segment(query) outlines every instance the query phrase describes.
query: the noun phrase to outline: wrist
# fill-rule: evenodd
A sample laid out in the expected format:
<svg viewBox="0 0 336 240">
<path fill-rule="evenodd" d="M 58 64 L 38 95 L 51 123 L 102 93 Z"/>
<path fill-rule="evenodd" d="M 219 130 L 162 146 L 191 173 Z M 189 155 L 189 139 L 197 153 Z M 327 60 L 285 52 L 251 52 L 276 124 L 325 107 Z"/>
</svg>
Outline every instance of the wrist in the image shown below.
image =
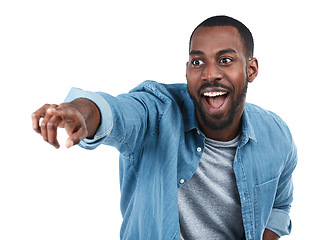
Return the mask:
<svg viewBox="0 0 336 240">
<path fill-rule="evenodd" d="M 88 99 L 84 98 L 78 98 L 71 102 L 70 104 L 72 104 L 74 108 L 76 108 L 83 117 L 85 121 L 88 134 L 87 138 L 93 138 L 98 129 L 98 128 L 100 124 L 100 118 L 101 118 L 99 109 L 98 108 L 95 103 Z"/>
</svg>

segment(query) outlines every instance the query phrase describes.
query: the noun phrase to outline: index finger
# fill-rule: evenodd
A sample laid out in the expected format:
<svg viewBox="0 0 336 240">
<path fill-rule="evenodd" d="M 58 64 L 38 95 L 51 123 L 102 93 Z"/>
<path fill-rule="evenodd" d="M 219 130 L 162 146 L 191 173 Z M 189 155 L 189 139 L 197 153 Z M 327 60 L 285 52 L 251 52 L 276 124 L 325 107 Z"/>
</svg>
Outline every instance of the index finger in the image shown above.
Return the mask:
<svg viewBox="0 0 336 240">
<path fill-rule="evenodd" d="M 62 104 L 58 105 L 60 106 L 50 107 L 47 111 L 47 113 L 54 116 L 58 116 L 62 118 L 70 118 L 74 116 L 74 110 L 72 106 L 71 107 L 68 103 L 64 103 Z"/>
</svg>

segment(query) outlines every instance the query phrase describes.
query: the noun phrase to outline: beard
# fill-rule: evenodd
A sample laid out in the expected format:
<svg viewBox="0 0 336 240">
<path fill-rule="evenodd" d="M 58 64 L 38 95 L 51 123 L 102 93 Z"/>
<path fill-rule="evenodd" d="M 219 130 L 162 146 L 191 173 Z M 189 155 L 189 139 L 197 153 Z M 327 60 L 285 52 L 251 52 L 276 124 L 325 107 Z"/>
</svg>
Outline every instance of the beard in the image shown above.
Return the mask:
<svg viewBox="0 0 336 240">
<path fill-rule="evenodd" d="M 240 106 L 245 102 L 248 85 L 248 80 L 246 77 L 245 85 L 242 91 L 238 94 L 236 98 L 232 98 L 232 104 L 230 105 L 226 115 L 224 119 L 222 114 L 214 115 L 212 117 L 208 116 L 203 108 L 202 102 L 201 104 L 202 99 L 198 100 L 197 100 L 195 96 L 191 95 L 189 90 L 189 95 L 190 95 L 194 103 L 195 107 L 199 114 L 204 124 L 208 127 L 213 130 L 221 130 L 226 129 L 231 126 L 233 122 L 237 112 Z M 217 82 L 212 83 L 214 84 L 209 83 L 201 87 L 198 92 L 204 88 L 205 87 L 209 87 L 213 86 L 214 87 L 219 86 L 224 88 L 228 88 L 228 87 L 221 85 Z"/>
</svg>

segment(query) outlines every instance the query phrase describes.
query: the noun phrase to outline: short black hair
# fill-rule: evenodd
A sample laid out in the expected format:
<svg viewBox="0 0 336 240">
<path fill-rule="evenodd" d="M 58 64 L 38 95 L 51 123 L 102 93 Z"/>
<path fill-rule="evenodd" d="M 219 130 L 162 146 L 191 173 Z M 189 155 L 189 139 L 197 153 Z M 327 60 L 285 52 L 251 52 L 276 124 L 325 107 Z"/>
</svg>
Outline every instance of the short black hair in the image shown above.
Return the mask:
<svg viewBox="0 0 336 240">
<path fill-rule="evenodd" d="M 234 18 L 223 15 L 219 15 L 221 16 L 214 16 L 209 18 L 205 20 L 196 27 L 192 33 L 190 38 L 189 45 L 189 50 L 190 52 L 192 38 L 196 30 L 200 27 L 205 27 L 226 26 L 230 26 L 235 27 L 238 31 L 241 37 L 243 44 L 245 52 L 246 58 L 249 59 L 253 58 L 254 50 L 254 42 L 252 34 L 248 28 L 242 23 Z"/>
</svg>

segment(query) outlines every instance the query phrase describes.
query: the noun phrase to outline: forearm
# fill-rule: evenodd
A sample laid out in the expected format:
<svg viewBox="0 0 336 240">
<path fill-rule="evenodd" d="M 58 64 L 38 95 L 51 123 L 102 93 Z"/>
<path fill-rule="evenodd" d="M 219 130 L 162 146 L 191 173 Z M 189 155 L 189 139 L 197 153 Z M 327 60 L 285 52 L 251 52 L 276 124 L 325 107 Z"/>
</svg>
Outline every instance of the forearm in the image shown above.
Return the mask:
<svg viewBox="0 0 336 240">
<path fill-rule="evenodd" d="M 279 236 L 273 232 L 268 229 L 265 229 L 263 236 L 263 240 L 278 240 L 279 238 Z"/>
<path fill-rule="evenodd" d="M 100 112 L 98 108 L 95 103 L 94 104 L 91 100 L 84 98 L 78 98 L 71 102 L 74 106 L 83 116 L 84 117 L 88 133 L 87 139 L 88 138 L 93 138 L 96 133 L 98 128 L 100 124 L 101 118 Z"/>
</svg>

